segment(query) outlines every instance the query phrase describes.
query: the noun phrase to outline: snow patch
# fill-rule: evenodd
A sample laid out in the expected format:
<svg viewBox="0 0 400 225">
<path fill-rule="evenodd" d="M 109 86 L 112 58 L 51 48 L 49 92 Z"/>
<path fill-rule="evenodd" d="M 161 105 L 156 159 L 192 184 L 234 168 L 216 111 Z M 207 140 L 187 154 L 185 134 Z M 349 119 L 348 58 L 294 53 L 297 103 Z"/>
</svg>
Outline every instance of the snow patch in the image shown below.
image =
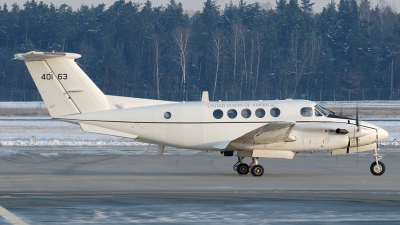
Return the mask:
<svg viewBox="0 0 400 225">
<path fill-rule="evenodd" d="M 29 140 L 21 140 L 15 139 L 14 140 L 0 141 L 0 146 L 10 147 L 13 146 L 41 146 L 39 147 L 48 146 L 61 146 L 78 147 L 89 146 L 93 147 L 108 146 L 144 146 L 157 146 L 151 144 L 138 142 L 134 141 L 128 141 L 110 140 L 112 141 L 104 140 L 38 140 L 34 143 Z"/>
<path fill-rule="evenodd" d="M 56 157 L 60 155 L 57 153 L 40 153 L 41 156 L 49 158 L 54 157 Z"/>
<path fill-rule="evenodd" d="M 36 102 L 0 102 L 0 108 L 46 108 L 46 106 L 44 102 L 40 101 Z"/>
</svg>

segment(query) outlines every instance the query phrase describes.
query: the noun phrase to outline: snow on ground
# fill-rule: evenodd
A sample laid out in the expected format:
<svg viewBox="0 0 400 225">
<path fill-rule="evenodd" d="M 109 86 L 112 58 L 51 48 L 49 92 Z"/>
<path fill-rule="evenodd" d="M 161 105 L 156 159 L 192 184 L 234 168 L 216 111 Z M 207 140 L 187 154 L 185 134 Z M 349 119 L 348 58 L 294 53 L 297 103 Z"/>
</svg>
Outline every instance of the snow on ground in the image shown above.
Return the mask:
<svg viewBox="0 0 400 225">
<path fill-rule="evenodd" d="M 122 138 L 105 135 L 86 133 L 81 130 L 80 126 L 60 121 L 53 120 L 49 117 L 0 117 L 0 146 L 83 146 L 102 147 L 106 146 L 137 147 L 141 146 L 144 147 L 152 145 L 137 142 L 131 139 Z M 400 138 L 400 115 L 396 115 L 392 112 L 390 117 L 376 118 L 376 116 L 368 117 L 360 117 L 361 120 L 367 120 L 371 123 L 386 129 L 389 133 L 389 138 L 381 144 L 386 145 L 398 145 L 392 140 Z M 392 108 L 390 109 L 400 108 L 400 101 L 364 101 L 362 102 L 320 102 L 324 107 L 339 108 L 337 107 L 349 108 L 353 108 L 357 106 L 367 107 L 373 110 L 377 108 Z M 19 108 L 26 108 L 45 107 L 44 102 L 0 102 L 0 107 Z"/>
<path fill-rule="evenodd" d="M 96 134 L 83 132 L 80 127 L 81 126 L 60 121 L 53 120 L 47 117 L 39 117 L 27 119 L 14 118 L 5 120 L 3 116 L 0 120 L 0 146 L 137 146 L 150 145 L 137 142 L 131 139 L 127 139 L 105 135 Z"/>
<path fill-rule="evenodd" d="M 46 108 L 44 102 L 38 101 L 36 102 L 0 102 L 0 108 Z"/>
<path fill-rule="evenodd" d="M 80 126 L 61 121 L 53 120 L 47 117 L 20 118 L 20 117 L 11 119 L 3 117 L 0 117 L 0 146 L 91 146 L 95 147 L 106 146 L 148 146 L 150 144 L 137 142 L 132 139 L 123 138 L 84 132 L 81 130 Z M 400 139 L 400 119 L 396 121 L 368 121 L 389 131 L 389 138 L 382 144 L 387 145 L 397 145 L 397 142 L 392 143 L 394 139 Z"/>
<path fill-rule="evenodd" d="M 329 101 L 327 102 L 319 102 L 322 106 L 333 111 L 338 115 L 348 116 L 349 117 L 356 118 L 357 108 L 358 108 L 360 120 L 400 120 L 400 114 L 398 113 L 400 110 L 400 101 Z"/>
<path fill-rule="evenodd" d="M 318 102 L 318 103 L 327 108 L 333 108 L 331 107 L 337 108 L 341 107 L 346 108 L 354 108 L 359 107 L 378 108 L 400 108 L 400 101 L 398 100 L 389 100 L 381 101 L 375 100 L 377 101 L 322 101 Z"/>
</svg>

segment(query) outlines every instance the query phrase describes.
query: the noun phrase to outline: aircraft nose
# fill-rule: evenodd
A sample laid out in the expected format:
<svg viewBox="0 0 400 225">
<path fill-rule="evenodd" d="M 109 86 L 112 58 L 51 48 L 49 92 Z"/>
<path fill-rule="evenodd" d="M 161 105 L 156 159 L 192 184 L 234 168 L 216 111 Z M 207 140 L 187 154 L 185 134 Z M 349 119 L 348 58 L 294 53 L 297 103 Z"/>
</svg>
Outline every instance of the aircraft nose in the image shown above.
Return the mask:
<svg viewBox="0 0 400 225">
<path fill-rule="evenodd" d="M 378 141 L 382 141 L 388 138 L 389 134 L 388 133 L 385 129 L 379 128 L 378 131 Z"/>
</svg>

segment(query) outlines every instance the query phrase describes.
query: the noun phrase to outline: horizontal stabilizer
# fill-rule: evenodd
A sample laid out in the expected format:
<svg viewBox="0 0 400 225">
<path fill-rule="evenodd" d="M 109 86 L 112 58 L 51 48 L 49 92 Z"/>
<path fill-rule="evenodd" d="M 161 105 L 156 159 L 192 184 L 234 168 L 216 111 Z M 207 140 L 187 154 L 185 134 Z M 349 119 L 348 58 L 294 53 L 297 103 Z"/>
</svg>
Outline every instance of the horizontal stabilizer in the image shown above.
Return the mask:
<svg viewBox="0 0 400 225">
<path fill-rule="evenodd" d="M 64 57 L 72 59 L 76 59 L 81 57 L 81 55 L 73 53 L 62 53 L 42 52 L 38 52 L 33 51 L 26 53 L 22 53 L 16 54 L 14 55 L 14 59 L 16 59 L 26 61 L 40 61 L 48 59 L 60 57 Z"/>
<path fill-rule="evenodd" d="M 131 134 L 123 132 L 113 130 L 96 126 L 83 123 L 79 123 L 83 131 L 100 134 L 102 134 L 114 136 L 130 138 L 134 139 L 138 137 L 138 135 Z"/>
</svg>

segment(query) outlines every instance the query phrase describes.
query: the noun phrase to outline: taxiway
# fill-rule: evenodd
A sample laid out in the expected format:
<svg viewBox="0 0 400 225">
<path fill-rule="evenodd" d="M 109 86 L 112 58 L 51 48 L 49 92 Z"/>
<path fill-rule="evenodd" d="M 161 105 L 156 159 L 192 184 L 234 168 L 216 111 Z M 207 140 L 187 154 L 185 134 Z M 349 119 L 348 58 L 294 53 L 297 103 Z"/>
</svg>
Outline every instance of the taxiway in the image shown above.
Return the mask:
<svg viewBox="0 0 400 225">
<path fill-rule="evenodd" d="M 397 215 L 400 203 L 400 149 L 395 147 L 380 148 L 386 168 L 385 174 L 379 177 L 373 176 L 368 169 L 374 158 L 368 154 L 331 156 L 327 154 L 299 154 L 293 160 L 273 159 L 261 159 L 260 163 L 265 167 L 265 173 L 261 178 L 250 175 L 239 175 L 231 169 L 237 157 L 224 157 L 217 153 L 203 153 L 191 155 L 169 155 L 105 154 L 84 154 L 66 149 L 35 147 L 1 147 L 0 151 L 12 150 L 13 154 L 0 156 L 0 205 L 28 224 L 40 222 L 46 224 L 47 219 L 42 219 L 39 215 L 46 214 L 50 224 L 69 220 L 68 214 L 74 214 L 73 209 L 77 209 L 76 214 L 82 214 L 82 210 L 92 210 L 90 218 L 94 221 L 100 221 L 93 210 L 99 207 L 110 207 L 101 213 L 109 216 L 107 211 L 116 208 L 132 207 L 140 203 L 146 205 L 151 209 L 151 205 L 171 204 L 181 208 L 183 204 L 189 204 L 189 208 L 195 203 L 204 204 L 208 207 L 229 207 L 238 203 L 255 203 L 247 207 L 258 209 L 257 201 L 263 207 L 277 200 L 278 204 L 308 201 L 307 206 L 314 204 L 317 210 L 324 201 L 347 202 L 359 202 L 377 204 L 383 204 L 394 213 L 387 216 L 398 222 L 400 219 Z M 347 206 L 342 205 L 335 208 L 344 210 Z M 123 146 L 117 152 L 124 152 Z M 167 223 L 161 219 L 157 223 Z M 289 208 L 283 204 L 281 208 Z M 371 213 L 364 209 L 365 214 Z M 143 223 L 145 217 L 140 218 Z M 126 149 L 127 152 L 135 150 Z M 377 209 L 371 208 L 371 212 Z M 248 157 L 245 161 L 249 163 Z"/>
</svg>

